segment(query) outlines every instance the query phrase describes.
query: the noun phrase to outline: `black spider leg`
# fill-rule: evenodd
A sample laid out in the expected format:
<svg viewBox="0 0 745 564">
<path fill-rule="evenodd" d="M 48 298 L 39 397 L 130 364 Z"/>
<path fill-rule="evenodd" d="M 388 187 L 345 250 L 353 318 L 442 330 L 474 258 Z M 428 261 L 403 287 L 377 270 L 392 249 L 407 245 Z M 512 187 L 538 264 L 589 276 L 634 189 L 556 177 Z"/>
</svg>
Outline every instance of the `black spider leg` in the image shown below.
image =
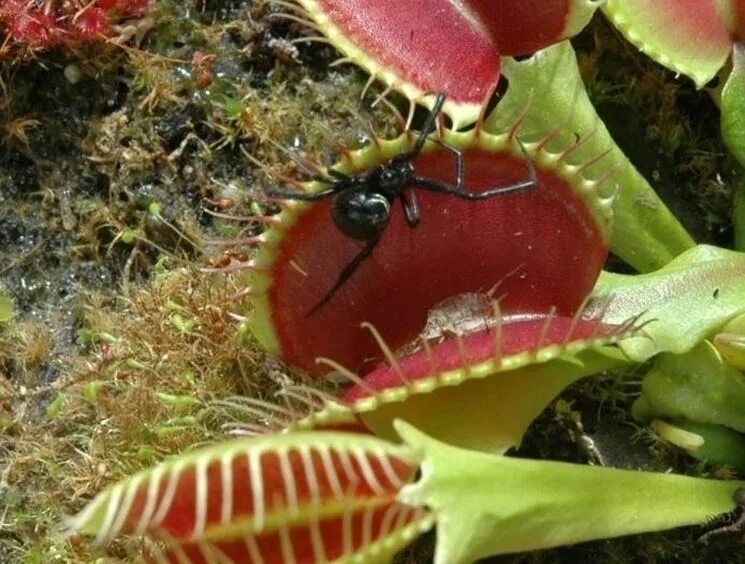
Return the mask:
<svg viewBox="0 0 745 564">
<path fill-rule="evenodd" d="M 325 176 L 318 174 L 317 171 L 312 170 L 306 162 L 292 151 L 279 146 L 284 152 L 307 176 L 308 180 L 328 184 L 332 187 L 322 191 L 311 193 L 273 189 L 271 188 L 264 191 L 269 198 L 284 199 L 306 201 L 317 201 L 333 195 L 357 184 L 354 177 L 349 176 L 333 169 L 328 169 Z"/>
<path fill-rule="evenodd" d="M 476 201 L 535 189 L 538 184 L 537 173 L 534 164 L 528 155 L 522 143 L 518 142 L 526 160 L 530 177 L 526 180 L 476 193 L 465 191 L 463 186 L 464 182 L 464 165 L 462 152 L 453 146 L 441 141 L 436 141 L 454 155 L 456 164 L 456 183 L 452 185 L 426 177 L 415 175 L 411 181 L 412 186 L 416 186 L 429 191 L 452 195 L 458 198 Z"/>
<path fill-rule="evenodd" d="M 429 135 L 435 130 L 437 117 L 438 117 L 445 102 L 446 98 L 444 94 L 440 92 L 436 94 L 435 102 L 432 109 L 425 120 L 420 131 L 420 133 L 411 151 L 407 154 L 409 158 L 416 156 L 420 153 Z"/>
<path fill-rule="evenodd" d="M 380 236 L 367 242 L 362 250 L 343 268 L 334 284 L 326 293 L 320 301 L 314 305 L 312 309 L 308 311 L 305 317 L 307 318 L 311 316 L 324 306 L 333 296 L 338 289 L 349 279 L 363 261 L 370 256 L 380 239 Z"/>
<path fill-rule="evenodd" d="M 741 534 L 745 532 L 745 488 L 739 488 L 734 493 L 733 498 L 736 504 L 735 512 L 739 512 L 739 516 L 731 522 L 725 525 L 722 525 L 706 533 L 697 539 L 699 543 L 707 544 L 712 537 L 724 534 Z"/>
<path fill-rule="evenodd" d="M 399 198 L 405 213 L 406 220 L 409 226 L 413 228 L 419 224 L 420 218 L 418 202 L 415 191 L 411 190 L 408 190 L 408 194 L 402 192 Z"/>
<path fill-rule="evenodd" d="M 432 109 L 428 114 L 424 122 L 412 149 L 396 156 L 393 160 L 398 161 L 406 161 L 411 160 L 418 156 L 431 133 L 435 130 L 437 118 L 446 100 L 445 95 L 439 91 L 436 95 L 435 102 Z"/>
<path fill-rule="evenodd" d="M 265 190 L 265 194 L 271 198 L 304 201 L 317 201 L 334 195 L 349 188 L 354 187 L 365 183 L 366 179 L 350 176 L 334 170 L 329 170 L 328 173 L 331 178 L 326 178 L 319 176 L 310 177 L 310 179 L 319 182 L 325 183 L 331 185 L 327 189 L 316 192 L 307 193 L 303 192 L 273 189 L 272 188 Z"/>
</svg>

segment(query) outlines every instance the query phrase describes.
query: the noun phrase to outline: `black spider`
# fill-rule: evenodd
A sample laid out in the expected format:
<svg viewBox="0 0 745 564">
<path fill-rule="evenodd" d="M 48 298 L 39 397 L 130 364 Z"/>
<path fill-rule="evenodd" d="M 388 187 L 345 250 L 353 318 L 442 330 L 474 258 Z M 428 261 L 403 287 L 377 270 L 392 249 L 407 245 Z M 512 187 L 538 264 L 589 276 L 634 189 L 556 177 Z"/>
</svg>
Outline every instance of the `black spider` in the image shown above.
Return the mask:
<svg viewBox="0 0 745 564">
<path fill-rule="evenodd" d="M 311 176 L 311 179 L 328 184 L 327 189 L 312 193 L 306 193 L 277 190 L 267 190 L 267 195 L 272 198 L 306 201 L 315 201 L 334 196 L 331 212 L 334 223 L 342 233 L 354 239 L 367 242 L 363 249 L 343 268 L 334 284 L 305 317 L 311 316 L 330 300 L 338 289 L 345 283 L 364 260 L 370 256 L 381 237 L 390 219 L 392 205 L 395 199 L 400 199 L 408 225 L 415 228 L 420 220 L 418 203 L 413 188 L 450 195 L 458 198 L 476 201 L 533 189 L 537 184 L 536 172 L 532 162 L 527 158 L 530 179 L 476 193 L 464 191 L 464 165 L 461 151 L 441 141 L 433 140 L 451 152 L 455 158 L 455 184 L 451 185 L 437 180 L 416 174 L 413 160 L 418 156 L 436 125 L 436 120 L 445 101 L 445 95 L 438 93 L 433 107 L 426 119 L 412 149 L 396 156 L 386 163 L 377 165 L 360 174 L 352 176 L 333 170 L 328 170 L 328 176 Z"/>
</svg>

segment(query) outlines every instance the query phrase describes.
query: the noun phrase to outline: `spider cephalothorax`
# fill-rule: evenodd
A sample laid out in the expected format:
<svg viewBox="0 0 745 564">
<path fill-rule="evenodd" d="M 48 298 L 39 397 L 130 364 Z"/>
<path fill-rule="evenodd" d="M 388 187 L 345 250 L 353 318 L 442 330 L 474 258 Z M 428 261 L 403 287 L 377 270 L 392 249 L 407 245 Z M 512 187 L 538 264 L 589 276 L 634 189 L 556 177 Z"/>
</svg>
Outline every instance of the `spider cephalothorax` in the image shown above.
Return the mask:
<svg viewBox="0 0 745 564">
<path fill-rule="evenodd" d="M 331 215 L 336 226 L 344 235 L 357 240 L 366 241 L 366 244 L 342 270 L 335 282 L 322 298 L 306 315 L 311 316 L 330 300 L 338 289 L 349 279 L 363 261 L 371 255 L 390 221 L 392 204 L 397 200 L 401 201 L 407 224 L 413 228 L 420 223 L 420 211 L 415 188 L 472 201 L 482 200 L 532 189 L 537 185 L 536 171 L 528 158 L 529 178 L 476 192 L 467 191 L 464 187 L 464 164 L 462 152 L 447 143 L 437 141 L 455 157 L 455 183 L 451 184 L 437 179 L 417 174 L 414 163 L 436 126 L 436 120 L 445 101 L 444 94 L 438 94 L 433 109 L 428 115 L 412 148 L 393 157 L 388 162 L 376 165 L 358 175 L 349 175 L 333 170 L 328 170 L 328 176 L 317 176 L 312 179 L 328 185 L 326 189 L 313 193 L 306 193 L 272 190 L 267 191 L 269 197 L 312 202 L 332 197 Z"/>
</svg>

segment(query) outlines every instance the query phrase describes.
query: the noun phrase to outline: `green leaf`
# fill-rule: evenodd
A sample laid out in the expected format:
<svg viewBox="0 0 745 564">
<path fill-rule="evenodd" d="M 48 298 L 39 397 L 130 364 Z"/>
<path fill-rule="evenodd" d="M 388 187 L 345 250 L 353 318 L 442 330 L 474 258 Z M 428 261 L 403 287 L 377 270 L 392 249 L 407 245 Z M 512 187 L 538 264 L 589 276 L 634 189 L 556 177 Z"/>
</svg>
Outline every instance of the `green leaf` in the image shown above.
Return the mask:
<svg viewBox="0 0 745 564">
<path fill-rule="evenodd" d="M 46 411 L 46 415 L 48 419 L 53 419 L 57 418 L 61 411 L 64 405 L 66 398 L 62 393 L 58 393 L 55 397 L 47 406 Z"/>
<path fill-rule="evenodd" d="M 745 433 L 745 376 L 737 370 L 726 365 L 714 347 L 706 340 L 685 355 L 662 354 L 642 382 L 642 393 L 633 406 L 633 416 L 645 420 L 655 418 L 686 419 L 700 423 L 722 425 Z"/>
<path fill-rule="evenodd" d="M 739 43 L 734 45 L 733 56 L 733 69 L 722 90 L 721 109 L 722 113 L 721 124 L 722 136 L 728 148 L 738 161 L 741 167 L 745 168 L 745 46 Z M 734 211 L 735 239 L 735 247 L 739 250 L 745 250 L 745 179 L 741 178 L 735 187 L 736 193 Z"/>
<path fill-rule="evenodd" d="M 605 323 L 620 323 L 639 315 L 649 321 L 641 336 L 625 339 L 619 345 L 631 360 L 642 362 L 660 352 L 685 353 L 721 327 L 729 320 L 745 310 L 745 254 L 710 246 L 701 245 L 682 254 L 664 268 L 652 273 L 640 275 L 622 275 L 603 272 L 593 292 L 593 300 L 588 309 L 589 313 L 603 309 Z"/>
<path fill-rule="evenodd" d="M 745 167 L 745 45 L 735 44 L 733 51 L 733 68 L 723 88 L 721 96 L 721 109 L 722 113 L 721 128 L 723 138 L 728 148 L 739 162 L 741 166 Z"/>
<path fill-rule="evenodd" d="M 734 212 L 733 216 L 734 230 L 734 247 L 738 250 L 745 251 L 745 177 L 739 181 L 739 183 L 735 189 Z"/>
<path fill-rule="evenodd" d="M 586 350 L 579 353 L 510 370 L 498 370 L 487 377 L 469 380 L 457 386 L 442 387 L 427 394 L 412 396 L 403 403 L 380 404 L 374 409 L 360 415 L 361 420 L 379 436 L 394 440 L 396 435 L 391 425 L 395 418 L 403 418 L 441 440 L 467 448 L 500 453 L 520 444 L 527 429 L 536 417 L 568 386 L 579 379 L 628 364 L 612 349 L 602 350 Z"/>
<path fill-rule="evenodd" d="M 714 515 L 733 510 L 733 494 L 744 483 L 709 480 L 671 474 L 641 472 L 546 461 L 517 459 L 460 449 L 434 440 L 403 421 L 397 421 L 397 429 L 406 443 L 424 455 L 419 482 L 405 486 L 398 497 L 406 504 L 427 506 L 436 512 L 438 525 L 435 564 L 453 564 L 466 563 L 491 555 L 535 550 L 586 541 L 705 523 Z"/>
<path fill-rule="evenodd" d="M 554 136 L 546 146 L 547 150 L 560 154 L 568 148 L 574 146 L 567 160 L 580 166 L 597 158 L 585 171 L 599 180 L 610 174 L 617 194 L 613 207 L 614 223 L 611 239 L 611 250 L 636 269 L 644 272 L 659 268 L 693 245 L 693 240 L 611 138 L 588 98 L 571 45 L 566 41 L 538 52 L 528 59 L 519 62 L 511 59 L 503 59 L 503 73 L 509 81 L 509 88 L 495 110 L 486 120 L 483 128 L 492 132 L 505 132 L 513 126 L 514 116 L 523 112 L 525 116 L 517 134 L 521 141 L 529 142 L 541 139 L 550 134 Z"/>
</svg>

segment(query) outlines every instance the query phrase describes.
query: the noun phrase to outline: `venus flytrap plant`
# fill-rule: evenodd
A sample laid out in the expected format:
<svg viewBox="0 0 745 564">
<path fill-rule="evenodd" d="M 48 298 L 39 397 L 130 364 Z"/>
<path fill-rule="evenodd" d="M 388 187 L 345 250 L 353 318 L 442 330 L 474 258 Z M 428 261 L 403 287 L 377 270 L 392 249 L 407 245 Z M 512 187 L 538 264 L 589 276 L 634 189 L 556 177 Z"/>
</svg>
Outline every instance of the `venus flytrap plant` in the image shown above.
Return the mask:
<svg viewBox="0 0 745 564">
<path fill-rule="evenodd" d="M 686 450 L 698 459 L 717 464 L 728 464 L 738 469 L 745 469 L 745 378 L 738 363 L 742 354 L 739 346 L 745 300 L 745 255 L 714 247 L 700 246 L 684 253 L 657 272 L 633 276 L 603 273 L 595 290 L 596 297 L 602 297 L 603 319 L 610 324 L 636 312 L 643 312 L 643 319 L 649 320 L 644 329 L 644 338 L 635 335 L 618 344 L 630 361 L 640 362 L 654 358 L 654 365 L 643 381 L 641 395 L 632 408 L 636 419 L 649 422 L 658 435 Z M 588 310 L 595 308 L 591 300 Z"/>
<path fill-rule="evenodd" d="M 608 323 L 617 323 L 643 312 L 643 319 L 651 320 L 645 327 L 645 338 L 636 337 L 624 340 L 619 346 L 632 362 L 644 362 L 662 351 L 681 355 L 691 350 L 705 339 L 714 335 L 745 310 L 745 254 L 705 245 L 700 245 L 682 254 L 663 268 L 651 273 L 636 275 L 624 275 L 606 272 L 601 275 L 593 292 L 593 299 L 599 300 L 594 305 L 591 299 L 588 310 L 603 311 L 603 320 Z"/>
<path fill-rule="evenodd" d="M 0 51 L 4 51 L 12 46 L 21 46 L 31 51 L 35 51 L 64 46 L 71 47 L 93 42 L 99 42 L 111 38 L 117 34 L 117 24 L 143 16 L 149 11 L 149 0 L 103 0 L 58 2 L 54 1 L 36 2 L 24 0 L 1 0 L 0 5 L 0 26 L 6 37 Z"/>
<path fill-rule="evenodd" d="M 400 420 L 395 426 L 407 445 L 416 448 L 422 457 L 420 480 L 404 487 L 399 497 L 404 503 L 426 505 L 437 517 L 437 541 L 434 564 L 467 563 L 491 555 L 536 550 L 590 540 L 706 523 L 716 514 L 732 510 L 736 493 L 744 482 L 707 480 L 663 473 L 650 473 L 536 460 L 526 460 L 464 450 L 434 440 Z"/>
<path fill-rule="evenodd" d="M 366 373 L 357 374 L 335 362 L 324 360 L 321 365 L 334 368 L 353 385 L 339 399 L 305 387 L 289 386 L 292 396 L 304 398 L 305 409 L 289 410 L 250 400 L 223 405 L 232 413 L 237 428 L 252 429 L 257 411 L 273 422 L 273 428 L 302 429 L 362 425 L 379 435 L 393 440 L 392 422 L 397 418 L 406 419 L 432 436 L 458 446 L 498 453 L 519 444 L 527 427 L 559 392 L 576 380 L 609 369 L 627 368 L 663 353 L 659 358 L 678 358 L 721 330 L 734 331 L 739 325 L 736 316 L 745 309 L 745 255 L 708 246 L 700 246 L 686 252 L 658 271 L 638 276 L 603 273 L 586 307 L 579 310 L 573 318 L 551 315 L 480 317 L 487 327 L 464 336 L 449 337 L 435 344 L 422 340 L 416 350 L 403 356 L 395 355 L 376 330 L 368 325 L 388 362 Z M 476 418 L 470 415 L 486 409 L 493 415 L 488 418 Z M 721 414 L 721 407 L 701 407 Z M 725 394 L 724 402 L 735 401 L 731 394 Z M 644 418 L 662 414 L 654 411 Z"/>
<path fill-rule="evenodd" d="M 714 346 L 708 341 L 704 341 L 683 355 L 661 354 L 655 360 L 654 365 L 643 380 L 642 393 L 633 406 L 633 416 L 643 421 L 649 421 L 650 425 L 659 436 L 683 449 L 696 458 L 711 464 L 728 465 L 740 472 L 745 471 L 745 373 L 727 364 Z"/>
<path fill-rule="evenodd" d="M 745 376 L 739 371 L 726 365 L 710 342 L 704 341 L 689 352 L 681 355 L 664 354 L 657 357 L 654 365 L 643 381 L 642 394 L 634 406 L 634 413 L 638 418 L 664 417 L 675 419 L 685 418 L 700 423 L 719 424 L 741 432 L 745 432 Z"/>
<path fill-rule="evenodd" d="M 251 321 L 255 335 L 265 348 L 306 371 L 317 372 L 315 357 L 329 357 L 358 372 L 362 361 L 378 353 L 373 340 L 358 329 L 361 322 L 373 323 L 395 349 L 414 339 L 432 305 L 463 292 L 494 292 L 504 313 L 548 313 L 552 305 L 560 315 L 573 316 L 599 270 L 608 242 L 616 253 L 642 271 L 660 267 L 694 242 L 615 145 L 588 101 L 570 45 L 564 43 L 544 50 L 521 62 L 503 60 L 509 88 L 495 110 L 467 133 L 441 129 L 413 163 L 418 174 L 450 183 L 454 180 L 452 153 L 440 145 L 444 142 L 462 152 L 466 190 L 473 191 L 526 179 L 531 163 L 538 173 L 536 190 L 480 202 L 458 201 L 441 195 L 423 194 L 421 223 L 414 230 L 405 222 L 401 209 L 394 209 L 379 245 L 326 306 L 312 316 L 306 316 L 340 268 L 359 250 L 359 243 L 342 234 L 329 219 L 329 201 L 308 202 L 282 201 L 283 213 L 271 218 L 257 218 L 272 227 L 251 241 L 262 246 L 256 258 L 244 266 L 251 272 L 247 292 L 255 309 Z M 361 174 L 411 149 L 416 136 L 409 131 L 393 140 L 374 139 L 368 148 L 342 153 L 343 161 L 330 169 L 348 175 Z M 326 182 L 297 183 L 298 191 L 312 193 L 329 188 Z M 446 276 L 434 248 L 449 258 Z M 577 281 L 573 286 L 555 283 L 568 275 Z M 393 295 L 383 281 L 396 282 L 397 290 Z M 455 218 L 465 218 L 468 238 Z M 407 314 L 396 317 L 387 314 L 393 310 Z M 320 288 L 316 296 L 307 288 Z"/>
<path fill-rule="evenodd" d="M 692 240 L 612 141 L 588 100 L 569 43 L 556 45 L 519 62 L 497 56 L 510 53 L 509 38 L 516 42 L 515 53 L 533 50 L 513 28 L 503 29 L 480 2 L 440 2 L 475 42 L 489 72 L 466 74 L 484 84 L 465 84 L 468 96 L 405 72 L 421 53 L 427 42 L 394 42 L 391 57 L 368 54 L 373 43 L 363 19 L 387 22 L 412 21 L 399 13 L 392 21 L 385 2 L 364 10 L 349 2 L 301 1 L 319 29 L 351 59 L 414 99 L 429 91 L 445 92 L 451 103 L 445 106 L 456 127 L 477 118 L 468 95 L 480 103 L 501 69 L 510 85 L 495 111 L 466 132 L 439 127 L 412 161 L 416 173 L 449 185 L 458 174 L 452 148 L 462 153 L 464 188 L 470 193 L 524 180 L 535 169 L 536 189 L 476 203 L 441 194 L 419 194 L 421 224 L 413 226 L 395 205 L 376 250 L 319 310 L 312 309 L 361 245 L 339 231 L 329 217 L 330 201 L 280 201 L 281 214 L 256 220 L 271 227 L 248 241 L 261 246 L 255 259 L 247 263 L 252 328 L 264 347 L 292 365 L 320 376 L 330 366 L 353 384 L 337 398 L 307 386 L 287 385 L 281 407 L 255 399 L 225 400 L 218 407 L 235 415 L 238 428 L 260 432 L 262 421 L 289 432 L 234 441 L 178 457 L 105 491 L 71 522 L 72 529 L 95 534 L 102 545 L 119 534 L 148 535 L 154 542 L 153 560 L 188 562 L 326 560 L 385 561 L 422 531 L 438 524 L 437 563 L 464 562 L 487 556 L 705 522 L 710 516 L 733 509 L 733 493 L 743 484 L 508 458 L 500 455 L 519 443 L 529 424 L 566 385 L 600 371 L 628 367 L 657 355 L 655 371 L 709 346 L 704 342 L 745 309 L 744 256 L 704 247 L 689 250 Z M 739 409 L 722 399 L 717 382 L 706 382 L 716 393 L 682 402 L 706 410 L 722 407 L 713 418 L 656 403 L 651 373 L 636 415 L 654 419 L 654 428 L 708 460 L 740 464 Z M 313 167 L 314 182 L 295 183 L 298 190 L 312 193 L 329 188 L 322 175 L 358 177 L 413 149 L 418 136 L 409 130 L 393 140 L 373 138 L 365 149 L 343 152 L 341 161 L 329 170 Z M 412 346 L 433 305 L 465 292 L 496 300 L 496 315 L 476 311 L 484 323 L 467 334 L 444 335 Z M 588 305 L 586 300 L 605 260 L 608 247 L 641 271 L 660 270 L 639 277 L 603 274 Z M 542 13 L 551 17 L 579 8 L 577 23 L 594 9 L 594 2 L 563 2 Z M 525 3 L 511 13 L 521 25 L 530 11 Z M 572 32 L 567 26 L 549 35 L 550 43 Z M 739 390 L 739 379 L 727 378 L 726 391 Z M 382 28 L 397 40 L 402 28 Z M 448 48 L 463 49 L 454 36 Z"/>
<path fill-rule="evenodd" d="M 707 464 L 730 469 L 740 475 L 745 468 L 745 437 L 740 433 L 722 425 L 701 423 L 687 419 L 663 418 L 665 419 L 652 419 L 649 423 L 650 428 L 663 440 L 684 450 L 691 456 Z"/>
<path fill-rule="evenodd" d="M 518 444 L 526 427 L 558 392 L 576 379 L 628 362 L 620 355 L 587 353 L 584 360 L 557 358 L 600 348 L 630 335 L 639 309 L 606 325 L 601 312 L 595 311 L 596 325 L 583 318 L 582 302 L 599 272 L 609 235 L 615 234 L 618 253 L 640 266 L 662 265 L 692 243 L 687 234 L 613 143 L 587 99 L 570 46 L 562 43 L 521 62 L 507 61 L 504 68 L 511 85 L 493 113 L 469 132 L 439 131 L 436 144 L 427 144 L 412 164 L 419 175 L 452 182 L 452 154 L 440 144 L 444 143 L 462 152 L 467 191 L 518 181 L 527 176 L 526 158 L 537 172 L 536 190 L 480 202 L 461 201 L 438 194 L 419 194 L 422 222 L 412 229 L 397 205 L 375 251 L 320 311 L 307 315 L 333 281 L 336 271 L 358 251 L 359 243 L 343 235 L 329 219 L 329 201 L 306 202 L 282 201 L 283 213 L 265 220 L 272 227 L 254 240 L 261 246 L 258 256 L 248 266 L 250 300 L 254 307 L 251 325 L 263 346 L 289 363 L 316 374 L 328 369 L 315 363 L 318 356 L 331 359 L 356 386 L 341 402 L 310 403 L 314 414 L 300 426 L 356 424 L 359 418 L 377 432 L 391 438 L 392 420 L 405 417 L 438 438 L 497 452 Z M 475 291 L 499 296 L 498 329 L 444 343 L 406 358 L 403 370 L 388 349 L 396 350 L 415 339 L 432 305 L 457 294 Z M 349 175 L 360 174 L 411 149 L 417 137 L 409 132 L 394 140 L 374 139 L 368 148 L 343 154 L 343 161 L 332 170 Z M 505 414 L 487 425 L 467 416 L 483 398 L 488 398 L 490 412 Z M 359 328 L 364 322 L 374 327 L 388 342 L 379 348 L 369 334 Z M 317 181 L 296 186 L 310 195 L 329 186 Z M 612 211 L 618 210 L 627 226 L 613 229 Z M 365 360 L 387 356 L 389 367 L 377 368 Z M 453 421 L 438 420 L 445 404 Z M 303 416 L 290 418 L 273 416 L 285 425 Z M 448 270 L 442 273 L 441 256 L 448 256 Z M 548 96 L 554 84 L 563 95 Z M 556 359 L 543 368 L 534 365 Z M 533 316 L 528 323 L 519 315 Z M 526 408 L 516 414 L 514 405 Z"/>
<path fill-rule="evenodd" d="M 734 46 L 732 60 L 733 65 L 732 71 L 723 88 L 721 96 L 722 118 L 721 126 L 722 136 L 727 146 L 740 165 L 741 170 L 735 191 L 733 220 L 735 248 L 741 251 L 745 251 L 745 176 L 742 171 L 745 167 L 745 101 L 745 49 L 745 45 L 739 43 Z"/>
<path fill-rule="evenodd" d="M 529 423 L 565 384 L 603 368 L 626 366 L 658 354 L 659 363 L 680 360 L 695 371 L 690 358 L 668 354 L 667 350 L 688 351 L 744 310 L 743 255 L 709 247 L 699 247 L 684 254 L 658 272 L 638 276 L 604 275 L 589 306 L 574 318 L 544 316 L 501 319 L 470 335 L 446 339 L 398 360 L 382 341 L 378 341 L 391 363 L 362 376 L 348 376 L 357 386 L 337 401 L 311 389 L 288 389 L 288 396 L 322 404 L 322 410 L 295 424 L 289 433 L 233 441 L 176 458 L 106 491 L 70 523 L 73 529 L 96 535 L 102 545 L 120 533 L 146 534 L 154 539 L 154 561 L 205 562 L 240 561 L 286 561 L 289 554 L 321 563 L 341 555 L 360 562 L 381 562 L 436 522 L 438 529 L 437 562 L 468 562 L 480 557 L 707 522 L 712 516 L 732 510 L 734 493 L 743 484 L 495 456 L 519 441 Z M 675 420 L 654 423 L 657 432 L 706 460 L 740 465 L 743 444 L 731 431 L 740 425 L 737 405 L 729 403 L 742 385 L 734 378 L 723 393 L 718 378 L 700 380 L 713 394 L 692 393 L 682 404 L 714 417 L 715 425 L 694 422 L 689 412 L 675 411 Z M 298 429 L 331 426 L 353 430 L 361 422 L 391 440 L 404 439 L 402 447 L 359 433 Z M 496 421 L 483 424 L 473 415 L 487 404 Z M 294 415 L 288 407 L 259 415 L 283 424 L 276 415 Z M 398 419 L 405 417 L 439 437 L 431 438 Z M 245 414 L 257 415 L 256 403 L 245 402 Z M 467 451 L 441 440 L 491 452 Z M 350 488 L 332 486 L 343 474 Z M 654 405 L 649 414 L 663 418 L 663 410 Z M 656 319 L 639 328 L 647 315 Z M 689 393 L 678 385 L 673 394 Z M 651 375 L 643 401 L 654 382 Z M 413 483 L 417 467 L 422 477 Z M 660 301 L 660 294 L 676 298 Z"/>
<path fill-rule="evenodd" d="M 411 100 L 420 100 L 425 93 L 442 92 L 449 98 L 444 108 L 456 127 L 475 121 L 501 71 L 509 82 L 509 87 L 497 110 L 485 121 L 484 130 L 493 133 L 504 133 L 513 129 L 515 116 L 524 112 L 526 123 L 519 134 L 558 156 L 579 137 L 583 140 L 568 161 L 589 165 L 588 154 L 598 158 L 598 146 L 609 153 L 591 172 L 590 178 L 606 180 L 611 175 L 619 190 L 614 207 L 615 221 L 611 244 L 613 252 L 642 272 L 656 269 L 693 244 L 692 239 L 614 143 L 588 99 L 568 42 L 558 43 L 580 31 L 600 3 L 586 0 L 542 1 L 538 11 L 532 2 L 501 2 L 498 9 L 491 2 L 434 0 L 429 10 L 411 7 L 415 14 L 402 14 L 399 3 L 377 3 L 375 8 L 362 9 L 354 0 L 299 0 L 302 16 L 313 21 L 310 25 L 329 42 L 345 55 L 340 61 L 357 63 L 390 87 L 398 89 Z M 536 52 L 529 60 L 517 62 L 509 57 Z M 431 107 L 433 97 L 428 95 L 424 102 Z M 427 24 L 428 17 L 436 18 L 436 23 Z M 464 64 L 474 64 L 473 70 L 464 68 Z M 411 21 L 421 22 L 413 29 Z"/>
</svg>

